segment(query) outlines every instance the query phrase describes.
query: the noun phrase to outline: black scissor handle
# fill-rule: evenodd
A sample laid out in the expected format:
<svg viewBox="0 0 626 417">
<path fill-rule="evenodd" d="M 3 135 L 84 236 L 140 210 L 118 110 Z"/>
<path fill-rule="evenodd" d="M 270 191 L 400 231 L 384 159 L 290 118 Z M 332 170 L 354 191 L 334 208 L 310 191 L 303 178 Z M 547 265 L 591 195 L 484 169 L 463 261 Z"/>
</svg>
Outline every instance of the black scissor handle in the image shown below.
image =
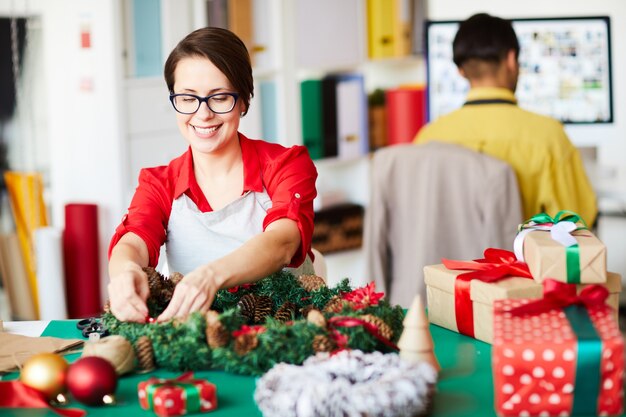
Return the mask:
<svg viewBox="0 0 626 417">
<path fill-rule="evenodd" d="M 89 327 L 95 324 L 96 323 L 98 323 L 98 319 L 94 317 L 89 318 L 83 319 L 78 321 L 76 325 L 77 329 L 81 330 L 81 332 L 84 328 Z"/>
<path fill-rule="evenodd" d="M 88 338 L 90 334 L 95 333 L 99 334 L 101 338 L 109 335 L 109 331 L 103 323 L 101 323 L 100 319 L 96 317 L 92 317 L 77 321 L 76 327 L 82 332 L 83 337 Z"/>
</svg>

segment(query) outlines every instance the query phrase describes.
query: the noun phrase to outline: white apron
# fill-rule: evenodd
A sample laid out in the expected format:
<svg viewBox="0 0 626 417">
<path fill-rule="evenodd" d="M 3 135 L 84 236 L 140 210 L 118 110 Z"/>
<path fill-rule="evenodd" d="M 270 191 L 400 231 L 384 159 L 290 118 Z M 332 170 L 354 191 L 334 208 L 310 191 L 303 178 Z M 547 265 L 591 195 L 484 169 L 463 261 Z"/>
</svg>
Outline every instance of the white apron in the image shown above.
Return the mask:
<svg viewBox="0 0 626 417">
<path fill-rule="evenodd" d="M 189 197 L 183 194 L 173 202 L 167 230 L 167 238 L 165 245 L 168 267 L 169 272 L 179 272 L 185 275 L 200 266 L 225 256 L 241 246 L 244 242 L 263 231 L 262 226 L 267 212 L 272 206 L 272 202 L 265 189 L 261 193 L 255 192 L 248 192 L 226 206 L 219 210 L 202 213 Z M 313 268 L 312 263 L 308 256 L 299 268 L 285 268 L 297 276 L 303 274 L 313 274 Z M 242 262 L 248 261 L 242 258 Z"/>
</svg>

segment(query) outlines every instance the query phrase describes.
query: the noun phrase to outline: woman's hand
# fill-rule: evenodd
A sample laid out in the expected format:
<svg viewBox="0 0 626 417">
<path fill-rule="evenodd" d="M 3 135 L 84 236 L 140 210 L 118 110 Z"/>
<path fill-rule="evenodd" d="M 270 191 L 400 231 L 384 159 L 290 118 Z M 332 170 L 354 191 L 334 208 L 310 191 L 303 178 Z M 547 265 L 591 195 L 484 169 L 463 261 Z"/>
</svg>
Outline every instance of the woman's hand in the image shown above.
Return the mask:
<svg viewBox="0 0 626 417">
<path fill-rule="evenodd" d="M 111 279 L 108 287 L 111 309 L 111 311 L 120 321 L 145 322 L 148 312 L 146 301 L 149 294 L 149 289 L 147 280 L 147 276 L 139 266 L 135 265 L 121 272 Z"/>
<path fill-rule="evenodd" d="M 157 321 L 161 322 L 169 320 L 175 317 L 184 317 L 192 312 L 199 311 L 204 313 L 209 310 L 219 286 L 210 266 L 211 265 L 203 265 L 185 276 L 176 286 L 173 296 L 166 310 L 158 317 Z"/>
</svg>

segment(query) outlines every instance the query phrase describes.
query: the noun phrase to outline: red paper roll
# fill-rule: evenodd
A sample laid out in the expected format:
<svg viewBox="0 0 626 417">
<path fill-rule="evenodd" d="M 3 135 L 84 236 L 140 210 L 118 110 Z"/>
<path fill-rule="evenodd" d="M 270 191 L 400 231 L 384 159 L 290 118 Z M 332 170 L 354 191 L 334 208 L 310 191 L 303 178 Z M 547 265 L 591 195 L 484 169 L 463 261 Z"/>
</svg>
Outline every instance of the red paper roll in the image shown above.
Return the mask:
<svg viewBox="0 0 626 417">
<path fill-rule="evenodd" d="M 412 142 L 420 128 L 425 124 L 425 89 L 421 87 L 391 89 L 386 91 L 387 125 L 387 137 L 389 145 Z"/>
<path fill-rule="evenodd" d="M 65 228 L 63 236 L 67 304 L 69 318 L 81 318 L 99 315 L 101 311 L 100 284 L 99 250 L 97 204 L 66 204 L 65 209 Z"/>
</svg>

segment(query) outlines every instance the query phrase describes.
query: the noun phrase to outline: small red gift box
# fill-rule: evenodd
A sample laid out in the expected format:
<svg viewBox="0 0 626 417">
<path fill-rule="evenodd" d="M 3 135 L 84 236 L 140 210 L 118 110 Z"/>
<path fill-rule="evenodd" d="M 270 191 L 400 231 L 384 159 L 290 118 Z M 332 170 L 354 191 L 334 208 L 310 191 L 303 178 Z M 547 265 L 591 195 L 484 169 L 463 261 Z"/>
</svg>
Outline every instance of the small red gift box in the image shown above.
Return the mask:
<svg viewBox="0 0 626 417">
<path fill-rule="evenodd" d="M 211 411 L 217 407 L 217 395 L 215 385 L 203 379 L 195 379 L 192 372 L 188 372 L 175 379 L 167 379 L 151 378 L 138 384 L 138 393 L 140 406 L 144 409 L 148 410 L 152 409 L 158 416 L 163 417 L 175 416 L 192 413 Z"/>
<path fill-rule="evenodd" d="M 604 303 L 608 291 L 599 285 L 589 286 L 577 296 L 574 285 L 547 280 L 544 289 L 544 298 L 540 300 L 497 300 L 494 304 L 494 340 L 492 353 L 496 411 L 501 416 L 620 415 L 623 411 L 624 342 L 614 317 L 612 309 Z"/>
</svg>

